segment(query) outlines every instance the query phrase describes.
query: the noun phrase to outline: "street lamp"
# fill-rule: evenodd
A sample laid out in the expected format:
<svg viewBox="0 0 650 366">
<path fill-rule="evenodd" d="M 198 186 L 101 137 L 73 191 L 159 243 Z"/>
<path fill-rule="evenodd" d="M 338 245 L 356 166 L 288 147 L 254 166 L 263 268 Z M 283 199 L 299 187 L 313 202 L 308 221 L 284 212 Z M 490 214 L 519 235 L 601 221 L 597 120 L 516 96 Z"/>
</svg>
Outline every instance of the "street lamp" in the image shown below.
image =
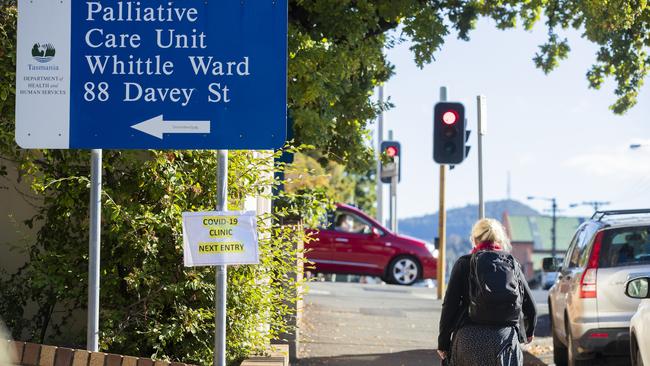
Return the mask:
<svg viewBox="0 0 650 366">
<path fill-rule="evenodd" d="M 552 221 L 551 238 L 552 242 L 551 255 L 554 259 L 556 256 L 556 235 L 557 213 L 557 201 L 555 197 L 551 198 L 544 197 L 528 196 L 527 199 L 530 200 L 540 200 L 547 201 L 552 203 Z"/>
<path fill-rule="evenodd" d="M 632 150 L 637 150 L 643 148 L 648 148 L 650 147 L 650 143 L 632 143 L 634 144 L 630 144 L 629 147 Z"/>
</svg>

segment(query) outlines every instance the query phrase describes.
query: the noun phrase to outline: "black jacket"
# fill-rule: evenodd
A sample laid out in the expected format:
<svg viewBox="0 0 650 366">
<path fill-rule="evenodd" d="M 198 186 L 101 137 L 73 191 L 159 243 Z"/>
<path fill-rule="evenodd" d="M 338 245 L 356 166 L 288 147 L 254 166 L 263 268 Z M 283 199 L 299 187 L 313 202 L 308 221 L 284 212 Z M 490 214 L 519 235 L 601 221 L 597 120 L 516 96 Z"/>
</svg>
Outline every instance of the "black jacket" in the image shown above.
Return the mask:
<svg viewBox="0 0 650 366">
<path fill-rule="evenodd" d="M 469 294 L 469 278 L 470 272 L 469 268 L 471 255 L 466 255 L 459 258 L 453 267 L 444 299 L 439 326 L 438 350 L 447 351 L 451 350 L 451 341 L 452 335 L 456 330 L 465 325 L 471 323 L 467 315 L 468 309 L 467 301 Z M 524 289 L 524 297 L 522 307 L 524 318 L 525 333 L 526 337 L 532 337 L 535 329 L 537 311 L 528 283 L 520 270 L 520 282 Z M 520 329 L 520 341 L 523 336 Z"/>
</svg>

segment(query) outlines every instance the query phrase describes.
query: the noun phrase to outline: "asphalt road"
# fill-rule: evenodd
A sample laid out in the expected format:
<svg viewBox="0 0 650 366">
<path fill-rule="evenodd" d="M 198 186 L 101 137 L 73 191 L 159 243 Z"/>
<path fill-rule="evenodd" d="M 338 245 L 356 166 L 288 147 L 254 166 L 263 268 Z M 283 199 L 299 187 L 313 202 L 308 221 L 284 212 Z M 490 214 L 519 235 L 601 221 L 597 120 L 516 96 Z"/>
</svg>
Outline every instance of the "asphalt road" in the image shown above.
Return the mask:
<svg viewBox="0 0 650 366">
<path fill-rule="evenodd" d="M 305 314 L 301 332 L 299 356 L 299 366 L 318 366 L 322 365 L 337 366 L 401 366 L 440 365 L 439 360 L 435 353 L 438 333 L 438 322 L 440 315 L 441 301 L 436 299 L 436 290 L 432 288 L 420 288 L 396 286 L 322 282 L 310 283 L 310 290 L 305 299 Z M 540 318 L 538 331 L 539 339 L 530 348 L 542 350 L 548 347 L 549 339 L 543 337 L 549 333 L 545 291 L 534 292 L 539 306 Z M 527 355 L 527 365 L 545 365 L 542 359 Z"/>
</svg>

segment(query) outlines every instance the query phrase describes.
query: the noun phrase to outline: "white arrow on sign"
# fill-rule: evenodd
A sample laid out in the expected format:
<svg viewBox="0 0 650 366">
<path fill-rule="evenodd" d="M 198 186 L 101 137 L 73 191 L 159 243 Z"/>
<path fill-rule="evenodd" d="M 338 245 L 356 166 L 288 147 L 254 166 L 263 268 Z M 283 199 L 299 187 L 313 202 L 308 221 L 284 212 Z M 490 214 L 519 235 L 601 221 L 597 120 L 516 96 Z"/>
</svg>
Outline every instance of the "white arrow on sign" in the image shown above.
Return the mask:
<svg viewBox="0 0 650 366">
<path fill-rule="evenodd" d="M 133 128 L 140 131 L 163 140 L 163 134 L 175 133 L 173 134 L 182 133 L 192 133 L 201 134 L 210 133 L 210 121 L 164 121 L 163 114 L 152 118 L 131 126 Z"/>
</svg>

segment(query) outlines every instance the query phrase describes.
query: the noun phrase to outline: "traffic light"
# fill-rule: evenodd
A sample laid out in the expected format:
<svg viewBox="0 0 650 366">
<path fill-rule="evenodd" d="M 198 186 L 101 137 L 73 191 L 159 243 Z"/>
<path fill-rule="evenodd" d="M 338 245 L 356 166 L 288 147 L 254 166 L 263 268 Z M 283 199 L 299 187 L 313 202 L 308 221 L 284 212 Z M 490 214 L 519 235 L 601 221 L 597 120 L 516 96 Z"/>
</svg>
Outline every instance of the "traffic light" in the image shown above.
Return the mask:
<svg viewBox="0 0 650 366">
<path fill-rule="evenodd" d="M 381 179 L 382 183 L 391 183 L 392 176 L 397 176 L 398 181 L 400 180 L 401 172 L 401 165 L 400 161 L 401 151 L 401 146 L 399 142 L 395 141 L 383 141 L 381 144 Z"/>
<path fill-rule="evenodd" d="M 440 164 L 460 164 L 466 156 L 469 150 L 466 146 L 466 142 L 469 137 L 469 131 L 466 130 L 465 110 L 463 104 L 454 102 L 438 102 L 434 108 L 434 160 Z"/>
</svg>

